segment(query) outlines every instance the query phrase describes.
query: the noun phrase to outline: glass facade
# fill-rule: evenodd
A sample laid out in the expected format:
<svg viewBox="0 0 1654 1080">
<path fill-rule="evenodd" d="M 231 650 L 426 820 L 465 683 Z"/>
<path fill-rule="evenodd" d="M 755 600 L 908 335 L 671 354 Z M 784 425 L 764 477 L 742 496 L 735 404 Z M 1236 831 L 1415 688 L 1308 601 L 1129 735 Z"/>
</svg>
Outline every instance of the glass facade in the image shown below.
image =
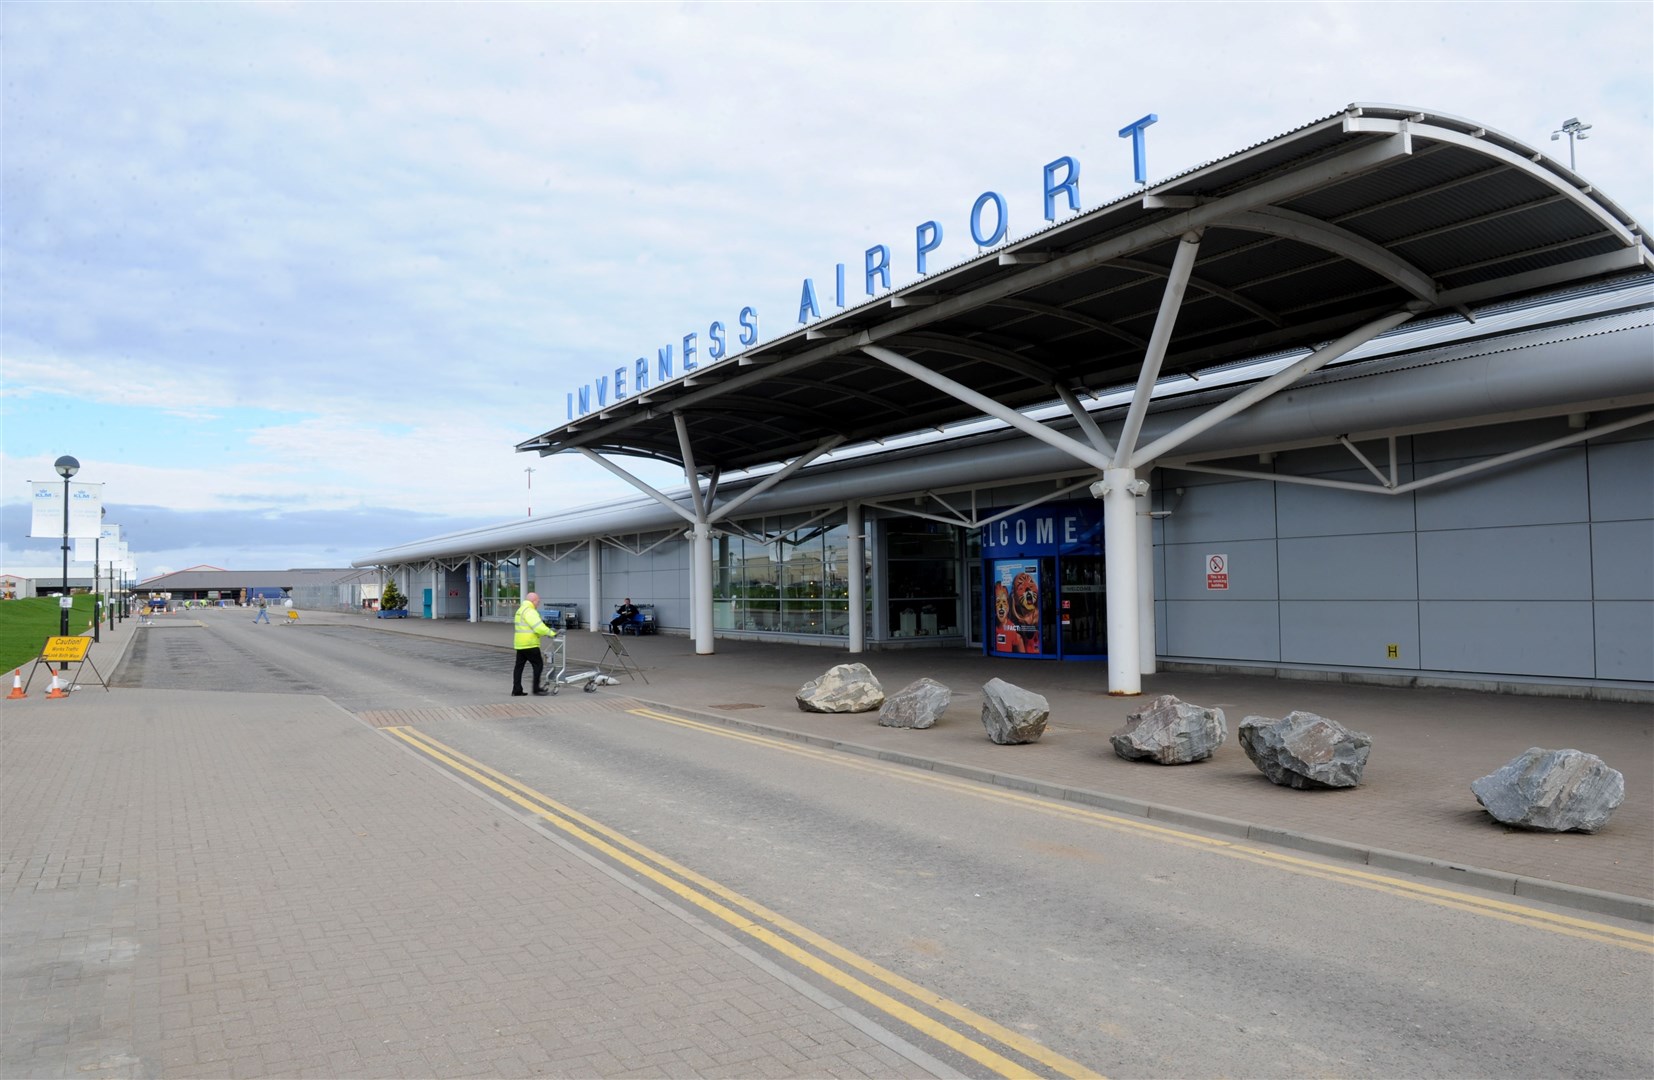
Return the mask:
<svg viewBox="0 0 1654 1080">
<path fill-rule="evenodd" d="M 960 530 L 956 526 L 919 519 L 900 518 L 883 521 L 883 544 L 886 578 L 887 634 L 890 638 L 957 637 L 963 633 L 960 618 L 962 607 L 960 574 L 961 556 Z"/>
<path fill-rule="evenodd" d="M 485 618 L 499 617 L 510 618 L 520 602 L 521 592 L 520 566 L 516 553 L 494 557 L 482 556 L 478 557 L 480 617 Z"/>
<path fill-rule="evenodd" d="M 788 530 L 779 518 L 742 524 L 751 536 L 726 534 L 716 541 L 714 576 L 714 628 L 805 635 L 843 635 L 848 633 L 848 536 L 844 524 L 816 524 Z"/>
</svg>

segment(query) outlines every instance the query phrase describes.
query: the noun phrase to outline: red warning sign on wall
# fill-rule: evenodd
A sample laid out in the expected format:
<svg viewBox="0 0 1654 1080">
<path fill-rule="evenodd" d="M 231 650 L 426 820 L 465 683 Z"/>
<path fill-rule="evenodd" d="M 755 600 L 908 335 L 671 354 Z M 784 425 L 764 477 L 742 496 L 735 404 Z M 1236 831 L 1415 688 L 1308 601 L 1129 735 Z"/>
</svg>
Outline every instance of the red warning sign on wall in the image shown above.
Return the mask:
<svg viewBox="0 0 1654 1080">
<path fill-rule="evenodd" d="M 1228 560 L 1226 554 L 1213 554 L 1206 557 L 1206 589 L 1211 590 L 1227 590 L 1229 586 Z"/>
</svg>

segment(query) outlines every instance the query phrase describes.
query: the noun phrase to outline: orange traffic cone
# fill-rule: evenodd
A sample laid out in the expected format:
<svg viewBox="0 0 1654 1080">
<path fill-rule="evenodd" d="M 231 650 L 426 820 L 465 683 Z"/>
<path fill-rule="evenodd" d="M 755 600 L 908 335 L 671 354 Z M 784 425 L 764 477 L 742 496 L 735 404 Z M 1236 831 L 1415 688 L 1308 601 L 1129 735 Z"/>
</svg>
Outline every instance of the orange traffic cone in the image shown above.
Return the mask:
<svg viewBox="0 0 1654 1080">
<path fill-rule="evenodd" d="M 26 694 L 23 688 L 21 677 L 20 668 L 14 672 L 14 683 L 10 693 L 7 699 L 17 699 L 26 698 Z"/>
<path fill-rule="evenodd" d="M 56 698 L 65 698 L 69 696 L 67 691 L 60 683 L 57 670 L 53 668 L 52 680 L 50 688 L 45 697 L 49 699 Z"/>
</svg>

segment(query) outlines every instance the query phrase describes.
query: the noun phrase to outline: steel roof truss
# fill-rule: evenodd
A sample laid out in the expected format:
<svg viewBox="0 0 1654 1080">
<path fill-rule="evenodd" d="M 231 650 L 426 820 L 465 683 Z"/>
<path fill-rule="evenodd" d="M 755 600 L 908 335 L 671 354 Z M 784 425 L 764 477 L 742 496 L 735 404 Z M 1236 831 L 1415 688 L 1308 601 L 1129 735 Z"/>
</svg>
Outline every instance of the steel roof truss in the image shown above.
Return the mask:
<svg viewBox="0 0 1654 1080">
<path fill-rule="evenodd" d="M 1267 308 L 1227 288 L 1197 276 L 1190 276 L 1188 288 L 1212 298 L 1223 300 L 1278 328 L 1286 326 L 1284 320 Z M 1114 265 L 1142 272 L 1146 275 L 1164 278 L 1169 271 L 1138 260 L 1121 259 L 1115 261 Z"/>
<path fill-rule="evenodd" d="M 706 518 L 707 523 L 717 522 L 726 518 L 741 505 L 789 477 L 818 457 L 842 444 L 847 439 L 842 435 L 835 435 L 819 443 L 814 449 L 790 462 L 729 502 L 710 510 Z"/>
<path fill-rule="evenodd" d="M 585 549 L 586 541 L 578 541 L 571 544 L 568 549 L 560 554 L 549 554 L 544 549 L 530 545 L 526 550 L 537 558 L 545 558 L 550 564 L 555 564 L 576 553 Z M 556 552 L 560 545 L 553 545 L 552 551 Z"/>
<path fill-rule="evenodd" d="M 692 511 L 607 459 L 586 447 L 578 446 L 573 449 L 658 502 L 683 518 L 691 524 L 697 524 L 697 519 Z"/>
<path fill-rule="evenodd" d="M 1412 318 L 1415 313 L 1410 304 L 1408 309 L 1391 313 L 1369 322 L 1310 354 L 1265 380 L 1250 387 L 1240 394 L 1223 402 L 1145 447 L 1131 453 L 1129 468 L 1141 468 L 1178 446 L 1280 390 L 1370 340 Z M 1413 303 L 1422 306 L 1422 300 Z"/>
<path fill-rule="evenodd" d="M 1050 492 L 1011 508 L 984 518 L 978 517 L 974 503 L 977 488 L 970 488 L 973 503 L 972 512 L 967 518 L 932 492 L 923 493 L 946 507 L 955 516 L 949 517 L 895 504 L 871 501 L 863 501 L 864 506 L 873 507 L 890 513 L 964 527 L 973 530 L 977 530 L 1036 506 L 1061 498 L 1078 490 L 1089 487 L 1097 478 L 1097 474 L 1089 474 L 1080 480 L 1057 488 Z"/>
<path fill-rule="evenodd" d="M 1654 270 L 1654 260 L 1645 249 L 1640 247 L 1626 248 L 1508 277 L 1447 290 L 1440 294 L 1439 299 L 1444 306 L 1456 307 L 1471 304 L 1510 293 L 1517 294 L 1545 288 L 1578 279 L 1602 276 L 1621 270 L 1643 268 Z"/>
<path fill-rule="evenodd" d="M 1464 148 L 1500 161 L 1545 186 L 1555 187 L 1558 174 L 1486 138 L 1480 138 L 1445 127 L 1432 125 L 1427 129 L 1426 138 Z M 1605 211 L 1604 207 L 1589 197 L 1589 193 L 1570 183 L 1558 189 L 1569 197 L 1577 207 L 1601 223 L 1605 232 L 1611 233 L 1624 246 L 1635 246 L 1639 243 L 1633 232 Z M 1371 117 L 1350 117 L 1344 121 L 1345 131 L 1398 134 L 1419 127 L 1410 121 Z"/>
<path fill-rule="evenodd" d="M 1393 488 L 1397 486 L 1397 473 L 1396 440 L 1393 435 L 1388 438 L 1389 462 L 1390 472 L 1388 478 L 1372 463 L 1346 435 L 1339 435 L 1338 440 L 1379 482 L 1384 488 Z"/>
<path fill-rule="evenodd" d="M 1389 483 L 1379 474 L 1380 485 L 1315 477 L 1255 471 L 1181 461 L 1161 461 L 1163 468 L 1279 483 L 1288 483 L 1380 495 L 1400 495 L 1497 468 L 1510 463 L 1645 424 L 1654 423 L 1654 410 L 1496 456 L 1458 468 L 1401 484 L 1394 483 L 1394 436 L 1389 437 L 1392 450 L 1392 474 Z M 1349 446 L 1345 436 L 1338 440 Z"/>
<path fill-rule="evenodd" d="M 663 537 L 647 547 L 642 547 L 642 533 L 633 534 L 635 538 L 635 546 L 629 546 L 612 537 L 599 537 L 598 539 L 603 543 L 634 556 L 642 556 L 671 541 L 682 539 L 684 534 L 674 529 L 669 529 Z"/>
<path fill-rule="evenodd" d="M 890 343 L 909 349 L 927 349 L 993 365 L 1043 385 L 1050 385 L 1056 382 L 1056 375 L 1049 367 L 995 345 L 952 335 L 932 332 L 917 332 L 903 335 Z"/>
<path fill-rule="evenodd" d="M 1059 384 L 1055 388 L 1059 396 L 1095 448 L 1103 455 L 1112 458 L 1116 452 L 1114 447 L 1099 427 L 1089 411 L 1080 402 L 1072 390 Z"/>
<path fill-rule="evenodd" d="M 1111 467 L 1109 459 L 1093 447 L 1054 430 L 1022 413 L 888 349 L 872 344 L 862 348 L 868 355 L 988 415 L 998 419 L 1095 468 L 1102 469 Z"/>
<path fill-rule="evenodd" d="M 682 411 L 673 412 L 674 424 L 679 443 L 681 458 L 687 486 L 692 499 L 694 520 L 698 522 L 706 520 L 706 510 L 696 469 L 686 421 Z"/>
<path fill-rule="evenodd" d="M 1142 360 L 1132 400 L 1119 437 L 1113 459 L 1114 467 L 1122 467 L 1132 454 L 1155 386 L 1158 381 L 1165 354 L 1200 247 L 1201 235 L 1196 231 L 1183 236 L 1177 247 L 1172 266 L 1167 276 L 1155 324 Z"/>
<path fill-rule="evenodd" d="M 1435 302 L 1438 290 L 1429 276 L 1384 248 L 1352 232 L 1308 215 L 1278 207 L 1253 210 L 1228 217 L 1221 223 L 1225 227 L 1262 232 L 1325 250 L 1364 267 L 1395 283 L 1418 299 Z"/>
<path fill-rule="evenodd" d="M 1111 323 L 1067 308 L 1015 298 L 1007 298 L 992 302 L 991 306 L 1057 318 L 1083 327 L 1110 335 L 1135 348 L 1146 348 L 1147 342 L 1139 336 L 1123 330 Z M 1083 299 L 1094 299 L 1093 295 Z M 1105 290 L 1104 294 L 1113 290 Z"/>
</svg>

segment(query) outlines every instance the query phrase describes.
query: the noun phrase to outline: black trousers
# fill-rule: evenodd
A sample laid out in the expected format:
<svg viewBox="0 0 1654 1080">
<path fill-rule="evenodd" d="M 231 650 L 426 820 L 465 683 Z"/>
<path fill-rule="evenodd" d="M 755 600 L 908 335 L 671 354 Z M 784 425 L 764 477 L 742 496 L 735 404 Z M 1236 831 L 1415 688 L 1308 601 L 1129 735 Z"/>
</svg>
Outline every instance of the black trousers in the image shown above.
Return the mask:
<svg viewBox="0 0 1654 1080">
<path fill-rule="evenodd" d="M 533 647 L 516 649 L 513 673 L 513 690 L 522 691 L 522 675 L 525 664 L 532 666 L 533 689 L 537 690 L 541 687 L 544 659 L 540 648 L 537 644 Z"/>
</svg>

